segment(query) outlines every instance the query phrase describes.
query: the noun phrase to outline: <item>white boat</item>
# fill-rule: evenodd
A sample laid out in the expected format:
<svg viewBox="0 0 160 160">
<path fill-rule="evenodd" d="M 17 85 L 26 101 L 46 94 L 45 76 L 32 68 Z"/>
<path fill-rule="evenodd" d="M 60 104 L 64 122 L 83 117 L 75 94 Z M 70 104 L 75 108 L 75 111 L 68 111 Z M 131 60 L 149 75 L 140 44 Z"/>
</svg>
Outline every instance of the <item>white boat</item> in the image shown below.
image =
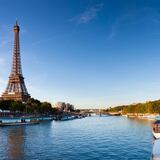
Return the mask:
<svg viewBox="0 0 160 160">
<path fill-rule="evenodd" d="M 160 120 L 158 120 L 154 122 L 152 128 L 152 133 L 155 139 L 160 139 Z"/>
<path fill-rule="evenodd" d="M 142 118 L 150 120 L 155 120 L 156 118 L 156 116 L 154 115 L 145 115 L 138 118 Z"/>
<path fill-rule="evenodd" d="M 160 160 L 160 139 L 156 140 L 155 140 L 153 144 L 152 156 L 152 160 Z"/>
</svg>

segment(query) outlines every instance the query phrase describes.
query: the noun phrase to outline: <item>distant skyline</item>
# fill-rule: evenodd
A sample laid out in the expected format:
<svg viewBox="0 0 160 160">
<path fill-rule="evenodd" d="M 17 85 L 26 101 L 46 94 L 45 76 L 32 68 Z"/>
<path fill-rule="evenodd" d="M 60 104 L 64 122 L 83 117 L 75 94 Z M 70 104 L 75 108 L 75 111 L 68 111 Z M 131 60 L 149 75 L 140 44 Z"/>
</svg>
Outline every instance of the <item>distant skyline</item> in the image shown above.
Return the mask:
<svg viewBox="0 0 160 160">
<path fill-rule="evenodd" d="M 68 102 L 75 105 L 76 108 L 100 108 L 146 101 L 160 99 L 160 5 L 160 0 L 136 0 L 132 1 L 128 0 L 72 0 L 13 0 L 0 0 L 0 95 L 5 90 L 10 72 L 12 63 L 13 49 L 13 27 L 17 16 L 20 27 L 20 43 L 22 62 L 22 70 L 27 88 L 32 97 L 36 98 L 42 101 L 48 101 L 52 103 L 59 101 Z"/>
</svg>

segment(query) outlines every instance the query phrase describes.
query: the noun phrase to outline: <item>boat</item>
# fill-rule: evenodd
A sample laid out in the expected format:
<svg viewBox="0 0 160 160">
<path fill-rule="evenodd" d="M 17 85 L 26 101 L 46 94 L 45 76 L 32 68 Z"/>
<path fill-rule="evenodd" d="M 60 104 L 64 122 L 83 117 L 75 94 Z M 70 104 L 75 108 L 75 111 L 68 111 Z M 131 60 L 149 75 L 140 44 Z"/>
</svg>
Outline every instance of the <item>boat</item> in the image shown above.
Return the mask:
<svg viewBox="0 0 160 160">
<path fill-rule="evenodd" d="M 152 160 L 160 160 L 160 139 L 158 139 L 154 141 L 153 145 L 152 156 Z"/>
<path fill-rule="evenodd" d="M 38 118 L 40 122 L 45 122 L 52 121 L 54 119 L 51 117 L 40 117 L 42 118 Z"/>
<path fill-rule="evenodd" d="M 77 115 L 79 116 L 76 118 L 80 119 L 85 118 L 81 115 Z"/>
<path fill-rule="evenodd" d="M 157 120 L 153 123 L 152 128 L 152 133 L 155 139 L 160 139 L 160 120 Z"/>
<path fill-rule="evenodd" d="M 145 115 L 137 117 L 143 119 L 153 120 L 153 122 L 156 118 L 156 116 L 154 115 Z"/>
<path fill-rule="evenodd" d="M 21 121 L 19 122 L 4 122 L 0 121 L 0 127 L 7 126 L 17 126 L 26 125 L 30 125 L 39 124 L 39 120 L 35 119 L 31 119 L 30 121 L 26 121 L 25 119 L 21 119 Z"/>
<path fill-rule="evenodd" d="M 71 120 L 75 119 L 75 116 L 63 116 L 60 120 L 62 121 Z"/>
</svg>

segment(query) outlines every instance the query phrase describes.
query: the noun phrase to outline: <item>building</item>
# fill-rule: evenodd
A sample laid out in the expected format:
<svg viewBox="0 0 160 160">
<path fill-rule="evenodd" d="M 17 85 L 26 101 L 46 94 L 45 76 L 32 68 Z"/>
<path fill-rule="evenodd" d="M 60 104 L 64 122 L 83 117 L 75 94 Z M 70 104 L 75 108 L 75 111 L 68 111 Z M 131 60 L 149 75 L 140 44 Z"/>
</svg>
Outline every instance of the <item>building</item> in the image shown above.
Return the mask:
<svg viewBox="0 0 160 160">
<path fill-rule="evenodd" d="M 74 105 L 68 104 L 70 103 L 61 102 L 57 102 L 55 105 L 55 107 L 59 109 L 61 111 L 69 112 L 74 110 Z"/>
<path fill-rule="evenodd" d="M 14 42 L 13 57 L 11 73 L 9 77 L 9 79 L 7 87 L 5 91 L 2 95 L 1 99 L 4 100 L 13 100 L 26 102 L 30 97 L 30 95 L 29 95 L 25 85 L 24 78 L 22 72 L 21 64 L 20 49 L 19 38 L 19 34 L 20 28 L 17 21 L 13 28 L 14 34 Z"/>
</svg>

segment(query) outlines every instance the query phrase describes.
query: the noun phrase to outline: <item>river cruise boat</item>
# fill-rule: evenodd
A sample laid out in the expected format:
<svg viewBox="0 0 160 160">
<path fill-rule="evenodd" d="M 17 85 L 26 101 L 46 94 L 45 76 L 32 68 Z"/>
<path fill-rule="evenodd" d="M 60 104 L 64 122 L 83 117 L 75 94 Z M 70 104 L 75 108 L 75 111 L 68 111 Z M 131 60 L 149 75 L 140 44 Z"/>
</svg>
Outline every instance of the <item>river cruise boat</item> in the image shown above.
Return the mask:
<svg viewBox="0 0 160 160">
<path fill-rule="evenodd" d="M 154 122 L 152 128 L 152 132 L 155 139 L 159 139 L 160 137 L 160 120 L 158 120 Z"/>
<path fill-rule="evenodd" d="M 155 140 L 153 144 L 152 157 L 151 159 L 154 160 L 160 160 L 160 139 L 156 139 L 158 140 Z"/>
<path fill-rule="evenodd" d="M 26 121 L 25 119 L 21 119 L 20 123 L 19 121 L 17 122 L 2 122 L 4 121 L 0 120 L 0 127 L 7 126 L 15 126 L 28 125 L 39 124 L 39 120 L 35 119 L 31 119 L 30 121 Z"/>
</svg>

